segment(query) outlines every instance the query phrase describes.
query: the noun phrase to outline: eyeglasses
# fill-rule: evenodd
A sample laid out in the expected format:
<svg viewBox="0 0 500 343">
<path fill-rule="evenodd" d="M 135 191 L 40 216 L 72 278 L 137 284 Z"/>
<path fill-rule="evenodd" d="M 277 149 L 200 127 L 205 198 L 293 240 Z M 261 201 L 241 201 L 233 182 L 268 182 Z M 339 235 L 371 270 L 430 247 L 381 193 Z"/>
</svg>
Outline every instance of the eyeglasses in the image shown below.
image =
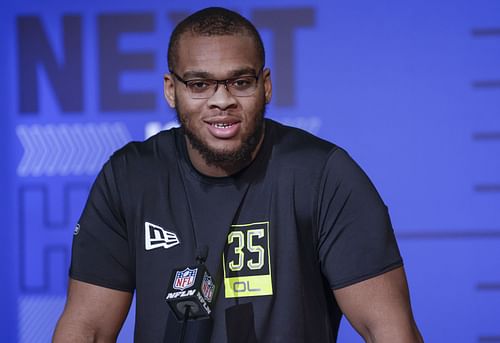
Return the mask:
<svg viewBox="0 0 500 343">
<path fill-rule="evenodd" d="M 207 99 L 213 96 L 217 91 L 219 84 L 223 84 L 226 90 L 232 95 L 238 97 L 245 97 L 253 95 L 257 87 L 258 80 L 263 70 L 263 66 L 256 75 L 244 75 L 237 77 L 223 80 L 207 79 L 202 78 L 186 80 L 182 79 L 179 75 L 172 71 L 170 71 L 178 81 L 182 82 L 186 87 L 192 99 Z"/>
</svg>

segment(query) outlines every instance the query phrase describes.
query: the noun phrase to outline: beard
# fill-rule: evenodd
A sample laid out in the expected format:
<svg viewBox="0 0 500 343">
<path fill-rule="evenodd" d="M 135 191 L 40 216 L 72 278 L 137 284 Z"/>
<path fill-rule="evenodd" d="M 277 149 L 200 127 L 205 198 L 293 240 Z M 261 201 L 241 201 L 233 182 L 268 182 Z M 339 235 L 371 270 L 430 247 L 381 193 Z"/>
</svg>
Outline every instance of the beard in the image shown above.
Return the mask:
<svg viewBox="0 0 500 343">
<path fill-rule="evenodd" d="M 190 128 L 186 121 L 185 116 L 181 114 L 179 109 L 176 107 L 177 118 L 185 134 L 188 138 L 191 145 L 202 157 L 207 165 L 217 166 L 223 169 L 231 169 L 239 166 L 243 166 L 251 162 L 253 153 L 256 149 L 261 139 L 264 129 L 264 120 L 266 108 L 265 102 L 255 116 L 251 124 L 251 130 L 242 140 L 240 147 L 236 150 L 217 150 L 213 149 L 203 141 L 199 134 Z"/>
</svg>

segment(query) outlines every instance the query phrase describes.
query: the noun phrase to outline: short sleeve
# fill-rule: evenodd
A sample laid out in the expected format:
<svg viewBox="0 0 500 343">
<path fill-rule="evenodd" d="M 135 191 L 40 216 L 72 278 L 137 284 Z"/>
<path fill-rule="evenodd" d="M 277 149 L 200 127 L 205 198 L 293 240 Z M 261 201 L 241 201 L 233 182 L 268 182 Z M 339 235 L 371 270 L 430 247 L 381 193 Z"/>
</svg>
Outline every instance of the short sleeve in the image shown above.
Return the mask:
<svg viewBox="0 0 500 343">
<path fill-rule="evenodd" d="M 402 265 L 402 261 L 389 217 L 388 210 L 370 180 L 357 164 L 352 160 L 344 150 L 336 149 L 330 156 L 326 164 L 320 183 L 318 205 L 318 223 L 319 227 L 318 244 L 318 250 L 322 271 L 333 289 L 341 288 L 378 275 Z"/>
<path fill-rule="evenodd" d="M 135 287 L 127 233 L 118 188 L 111 161 L 108 161 L 97 177 L 93 185 L 73 238 L 72 253 L 70 272 L 70 278 L 104 287 L 131 292 Z"/>
</svg>

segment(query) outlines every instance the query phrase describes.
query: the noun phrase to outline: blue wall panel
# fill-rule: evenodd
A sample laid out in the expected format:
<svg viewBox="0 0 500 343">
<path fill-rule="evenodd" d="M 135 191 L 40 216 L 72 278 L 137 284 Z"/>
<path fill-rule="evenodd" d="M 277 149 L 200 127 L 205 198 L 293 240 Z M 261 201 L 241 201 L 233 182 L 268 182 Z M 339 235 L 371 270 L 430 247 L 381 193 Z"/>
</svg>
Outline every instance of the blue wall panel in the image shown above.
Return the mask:
<svg viewBox="0 0 500 343">
<path fill-rule="evenodd" d="M 64 303 L 73 227 L 83 206 L 88 188 L 107 156 L 130 139 L 141 140 L 163 128 L 175 125 L 175 115 L 163 99 L 162 76 L 166 69 L 166 45 L 175 22 L 185 14 L 212 4 L 234 8 L 255 22 L 262 34 L 267 51 L 267 65 L 271 67 L 275 91 L 267 116 L 304 128 L 346 148 L 372 178 L 389 208 L 406 265 L 416 319 L 427 342 L 500 342 L 500 1 L 428 1 L 254 1 L 251 5 L 222 1 L 210 3 L 199 1 L 32 1 L 22 0 L 1 5 L 0 72 L 0 153 L 3 158 L 0 176 L 2 194 L 0 208 L 4 228 L 0 231 L 0 252 L 2 280 L 1 325 L 2 342 L 47 342 Z M 340 342 L 360 342 L 359 338 L 344 321 L 340 335 Z M 133 312 L 120 337 L 121 342 L 132 341 Z"/>
</svg>

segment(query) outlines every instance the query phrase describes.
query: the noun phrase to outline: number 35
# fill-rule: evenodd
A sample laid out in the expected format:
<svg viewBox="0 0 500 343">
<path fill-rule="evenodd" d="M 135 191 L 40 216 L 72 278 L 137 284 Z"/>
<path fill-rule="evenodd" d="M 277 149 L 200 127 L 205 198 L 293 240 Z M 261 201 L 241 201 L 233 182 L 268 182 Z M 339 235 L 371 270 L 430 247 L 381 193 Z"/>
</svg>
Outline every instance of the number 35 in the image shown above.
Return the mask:
<svg viewBox="0 0 500 343">
<path fill-rule="evenodd" d="M 246 249 L 251 253 L 257 253 L 257 260 L 249 259 L 246 264 L 250 270 L 256 270 L 261 269 L 264 265 L 264 255 L 265 251 L 263 247 L 253 242 L 255 236 L 258 239 L 264 237 L 264 229 L 250 229 L 245 231 L 233 231 L 228 234 L 228 245 L 236 244 L 234 251 L 237 259 L 229 262 L 229 267 L 231 271 L 237 272 L 242 270 L 244 266 L 245 254 L 243 250 L 246 242 Z"/>
</svg>

